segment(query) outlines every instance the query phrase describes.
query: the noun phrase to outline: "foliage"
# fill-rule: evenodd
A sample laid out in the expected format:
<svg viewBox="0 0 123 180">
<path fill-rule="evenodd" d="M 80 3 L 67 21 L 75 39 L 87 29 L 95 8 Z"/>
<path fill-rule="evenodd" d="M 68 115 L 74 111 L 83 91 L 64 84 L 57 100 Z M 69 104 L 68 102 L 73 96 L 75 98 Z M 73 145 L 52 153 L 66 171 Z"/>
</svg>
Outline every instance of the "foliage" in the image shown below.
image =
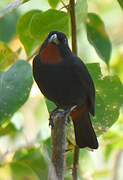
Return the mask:
<svg viewBox="0 0 123 180">
<path fill-rule="evenodd" d="M 12 117 L 13 113 L 17 111 L 25 102 L 28 98 L 29 94 L 32 84 L 32 73 L 31 68 L 27 62 L 23 61 L 17 61 L 13 64 L 12 65 L 10 69 L 5 72 L 0 72 L 0 93 L 2 96 L 0 100 L 0 124 L 4 123 L 7 120 Z"/>
<path fill-rule="evenodd" d="M 102 21 L 99 16 L 93 13 L 88 13 L 88 16 L 86 21 L 86 25 L 88 41 L 93 45 L 96 51 L 101 58 L 108 64 L 109 60 L 110 60 L 111 48 L 111 44 L 108 36 L 105 30 L 104 25 Z"/>
<path fill-rule="evenodd" d="M 39 44 L 40 41 L 37 38 L 36 40 L 31 36 L 30 29 L 30 23 L 32 20 L 33 16 L 39 13 L 41 13 L 41 11 L 39 10 L 32 10 L 28 12 L 19 18 L 21 19 L 18 20 L 17 27 L 17 31 L 19 35 L 19 37 L 24 46 L 26 52 L 28 56 L 31 54 L 32 50 L 34 50 L 35 46 L 38 44 Z"/>
<path fill-rule="evenodd" d="M 50 147 L 51 149 L 50 137 L 48 137 L 48 130 L 47 111 L 50 112 L 56 107 L 53 103 L 43 97 L 39 103 L 39 97 L 37 98 L 38 104 L 35 105 L 35 100 L 29 96 L 32 88 L 32 72 L 31 67 L 28 61 L 20 60 L 19 56 L 24 57 L 20 49 L 12 50 L 14 48 L 10 48 L 10 44 L 5 44 L 11 40 L 13 36 L 21 41 L 22 45 L 18 44 L 20 48 L 23 44 L 27 56 L 26 60 L 30 58 L 40 46 L 47 35 L 49 31 L 56 29 L 65 33 L 69 39 L 71 38 L 70 27 L 70 16 L 64 5 L 68 5 L 69 1 L 67 0 L 55 0 L 47 0 L 47 6 L 44 10 L 41 5 L 36 9 L 29 10 L 20 16 L 18 10 L 11 12 L 18 8 L 18 6 L 29 6 L 30 2 L 18 0 L 17 3 L 13 2 L 0 12 L 0 22 L 1 26 L 0 31 L 0 107 L 0 147 L 3 139 L 5 138 L 6 144 L 8 143 L 7 148 L 5 147 L 0 152 L 1 156 L 0 161 L 2 165 L 0 168 L 0 179 L 4 179 L 6 174 L 7 179 L 32 179 L 36 180 L 41 179 L 47 179 L 49 162 L 48 159 L 51 155 Z M 86 65 L 94 81 L 96 92 L 96 114 L 92 121 L 97 135 L 105 134 L 100 137 L 100 144 L 106 144 L 103 148 L 104 159 L 108 161 L 112 155 L 112 153 L 123 148 L 122 136 L 123 119 L 120 111 L 123 101 L 123 86 L 121 82 L 123 79 L 123 65 L 122 63 L 123 53 L 119 51 L 111 62 L 112 43 L 115 46 L 110 34 L 108 32 L 104 22 L 105 20 L 101 13 L 105 13 L 105 7 L 102 11 L 100 7 L 103 2 L 95 2 L 95 8 L 99 8 L 96 13 L 92 12 L 88 12 L 88 6 L 91 7 L 91 3 L 86 0 L 77 0 L 75 8 L 76 12 L 77 32 L 78 39 L 83 34 L 87 37 L 86 42 L 90 43 L 94 48 L 98 56 L 98 63 L 95 63 L 95 58 L 90 63 Z M 111 171 L 110 168 L 98 170 L 94 167 L 92 171 L 93 163 L 90 153 L 85 150 L 81 150 L 80 155 L 79 175 L 81 180 L 82 174 L 86 176 L 86 172 L 90 171 L 93 178 L 107 177 Z M 30 135 L 28 135 L 29 141 L 24 139 L 24 134 L 23 130 L 24 126 L 23 119 L 27 122 L 29 127 L 31 123 L 31 113 L 33 114 L 37 128 L 37 133 L 34 137 L 33 142 L 33 148 L 31 144 Z M 67 127 L 67 148 L 71 150 L 73 149 L 74 139 L 72 124 Z M 70 168 L 72 165 L 72 160 L 73 152 L 66 152 L 66 168 Z M 15 28 L 12 32 L 8 30 L 15 26 L 16 22 L 16 18 L 13 17 L 14 12 L 19 18 L 16 25 L 18 38 L 15 34 Z M 6 159 L 3 162 L 4 154 L 13 154 L 9 159 L 9 164 Z M 14 141 L 17 145 L 19 141 L 19 133 L 22 139 L 16 150 L 14 146 Z M 65 178 L 70 180 L 70 171 L 65 171 Z M 118 1 L 122 9 L 123 5 L 122 1 L 118 0 Z M 15 125 L 20 122 L 20 129 Z M 89 54 L 91 47 L 90 48 L 85 51 Z M 10 150 L 9 144 L 12 144 L 12 150 Z M 42 135 L 42 131 L 45 131 L 45 136 Z M 42 3 L 46 3 L 46 1 L 42 0 Z M 7 24 L 7 20 L 12 23 Z M 81 44 L 85 44 L 84 39 Z M 44 113 L 42 118 L 39 116 Z M 118 121 L 119 114 L 121 119 Z M 82 31 L 85 26 L 85 32 Z M 28 112 L 28 116 L 24 114 Z M 34 129 L 32 127 L 32 135 Z"/>
<path fill-rule="evenodd" d="M 118 1 L 120 5 L 122 9 L 123 7 L 123 1 L 122 0 L 118 0 Z"/>
</svg>

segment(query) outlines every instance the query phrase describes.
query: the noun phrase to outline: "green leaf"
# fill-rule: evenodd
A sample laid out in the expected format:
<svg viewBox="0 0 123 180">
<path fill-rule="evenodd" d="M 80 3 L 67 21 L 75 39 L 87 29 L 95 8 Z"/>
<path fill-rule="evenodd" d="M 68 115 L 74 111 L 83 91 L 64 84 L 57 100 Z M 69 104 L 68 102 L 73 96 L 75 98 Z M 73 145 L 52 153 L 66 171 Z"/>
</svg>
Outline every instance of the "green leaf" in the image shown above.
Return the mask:
<svg viewBox="0 0 123 180">
<path fill-rule="evenodd" d="M 40 44 L 40 41 L 37 39 L 35 39 L 31 36 L 29 27 L 31 22 L 34 15 L 41 13 L 41 11 L 39 10 L 32 10 L 28 12 L 19 18 L 17 25 L 17 31 L 19 35 L 19 37 L 21 41 L 24 46 L 27 56 L 30 56 L 35 48 Z"/>
<path fill-rule="evenodd" d="M 69 18 L 68 14 L 62 11 L 59 11 L 54 9 L 50 9 L 42 13 L 36 14 L 38 15 L 33 16 L 30 26 L 30 31 L 33 37 L 33 38 L 38 39 L 40 39 L 40 41 L 43 41 L 44 39 L 50 31 L 55 30 L 61 31 L 65 33 L 67 36 L 69 33 Z"/>
<path fill-rule="evenodd" d="M 22 164 L 18 162 L 14 162 L 10 163 L 9 167 L 10 167 L 12 179 L 15 180 L 25 180 L 23 179 L 27 180 L 25 179 L 30 180 L 40 180 L 37 175 L 32 169 L 32 168 L 25 164 Z"/>
<path fill-rule="evenodd" d="M 48 2 L 52 8 L 56 8 L 56 7 L 60 1 L 61 0 L 48 0 Z"/>
<path fill-rule="evenodd" d="M 0 72 L 0 97 L 1 95 L 0 102 L 0 124 L 1 124 L 12 116 L 14 112 L 15 112 L 25 103 L 28 98 L 32 84 L 32 70 L 30 65 L 26 62 L 22 60 L 17 60 L 19 61 L 15 61 L 13 65 L 5 72 Z"/>
<path fill-rule="evenodd" d="M 40 180 L 36 174 L 28 165 L 19 163 L 20 162 L 11 162 L 13 163 L 6 164 L 1 166 L 0 171 L 0 179 L 3 180 L 6 178 L 6 180 L 11 180 L 9 179 L 14 180 Z"/>
<path fill-rule="evenodd" d="M 102 134 L 108 130 L 118 118 L 119 116 L 119 112 L 121 105 L 122 107 L 123 99 L 123 84 L 122 86 L 120 79 L 119 80 L 118 76 L 106 76 L 104 77 L 102 76 L 99 64 L 95 63 L 91 64 L 88 64 L 87 66 L 92 77 L 93 78 L 96 90 L 96 103 L 95 112 L 95 116 L 93 119 L 93 123 L 96 130 L 96 132 L 98 135 Z"/>
<path fill-rule="evenodd" d="M 17 53 L 14 52 L 7 46 L 8 45 L 3 42 L 0 42 L 0 70 L 3 70 L 7 67 L 16 59 L 17 59 Z"/>
<path fill-rule="evenodd" d="M 123 9 L 123 0 L 118 0 L 119 3 L 122 9 Z"/>
<path fill-rule="evenodd" d="M 93 13 L 88 13 L 88 16 L 86 22 L 86 26 L 87 36 L 88 40 L 90 43 L 95 49 L 100 58 L 102 58 L 108 65 L 110 58 L 111 52 L 112 46 L 111 48 L 111 43 L 107 34 L 105 30 L 104 24 L 102 20 L 101 20 L 99 16 Z"/>
<path fill-rule="evenodd" d="M 77 0 L 75 8 L 76 12 L 76 16 L 77 28 L 78 30 L 81 26 L 80 25 L 84 22 L 85 22 L 87 15 L 88 9 L 87 0 Z"/>
<path fill-rule="evenodd" d="M 32 148 L 28 150 L 24 149 L 15 153 L 14 160 L 15 161 L 23 164 L 28 166 L 29 167 L 35 172 L 39 179 L 44 180 L 46 180 L 48 175 L 48 165 L 40 149 L 36 149 Z"/>
<path fill-rule="evenodd" d="M 7 43 L 11 41 L 13 37 L 16 33 L 16 27 L 17 21 L 19 17 L 20 16 L 18 11 L 13 11 L 15 12 L 11 12 L 8 16 L 4 16 L 3 18 L 0 18 L 0 40 L 5 42 Z M 1 0 L 0 2 L 1 3 Z M 1 5 L 0 6 L 1 8 Z"/>
</svg>

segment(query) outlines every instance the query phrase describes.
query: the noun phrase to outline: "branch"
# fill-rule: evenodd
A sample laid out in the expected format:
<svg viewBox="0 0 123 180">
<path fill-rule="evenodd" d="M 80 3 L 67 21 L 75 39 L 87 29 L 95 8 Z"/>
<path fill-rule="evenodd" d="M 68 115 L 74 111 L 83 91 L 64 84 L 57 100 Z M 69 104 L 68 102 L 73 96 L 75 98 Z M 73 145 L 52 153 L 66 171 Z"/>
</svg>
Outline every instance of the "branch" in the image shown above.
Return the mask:
<svg viewBox="0 0 123 180">
<path fill-rule="evenodd" d="M 77 180 L 78 176 L 78 171 L 79 157 L 79 147 L 77 146 L 75 146 L 74 149 L 73 162 L 72 175 L 73 180 Z"/>
<path fill-rule="evenodd" d="M 118 150 L 115 156 L 114 164 L 113 167 L 112 172 L 112 176 L 111 180 L 115 180 L 118 179 L 118 170 L 120 162 L 122 151 L 123 153 L 123 149 L 119 150 Z"/>
<path fill-rule="evenodd" d="M 18 0 L 9 4 L 8 5 L 7 7 L 0 12 L 0 18 L 1 18 L 7 14 L 15 10 L 22 4 L 26 2 L 28 0 Z"/>
<path fill-rule="evenodd" d="M 57 114 L 54 118 L 54 126 L 51 130 L 51 134 L 52 148 L 52 162 L 54 166 L 58 180 L 63 180 L 64 178 L 64 166 L 65 152 L 65 148 L 66 142 L 65 144 L 66 132 L 66 127 L 64 119 L 64 117 L 59 116 L 62 114 L 58 113 Z M 53 180 L 50 174 L 49 175 L 49 180 Z"/>
<path fill-rule="evenodd" d="M 69 11 L 69 5 L 65 5 L 65 3 L 61 0 L 59 1 L 61 2 L 63 6 L 64 7 L 60 8 L 60 10 L 64 8 L 68 11 L 67 12 Z"/>
<path fill-rule="evenodd" d="M 77 43 L 76 28 L 76 24 L 75 9 L 75 0 L 70 0 L 70 10 L 71 26 L 72 42 L 72 52 L 77 55 Z M 73 180 L 77 180 L 78 176 L 78 172 L 79 156 L 79 147 L 77 146 L 75 146 L 74 149 L 73 163 L 72 174 L 72 178 Z"/>
<path fill-rule="evenodd" d="M 70 0 L 70 6 L 69 4 L 70 10 L 70 15 L 71 23 L 71 27 L 72 41 L 72 52 L 77 55 L 77 44 L 76 29 L 76 24 L 75 9 L 75 0 Z"/>
</svg>

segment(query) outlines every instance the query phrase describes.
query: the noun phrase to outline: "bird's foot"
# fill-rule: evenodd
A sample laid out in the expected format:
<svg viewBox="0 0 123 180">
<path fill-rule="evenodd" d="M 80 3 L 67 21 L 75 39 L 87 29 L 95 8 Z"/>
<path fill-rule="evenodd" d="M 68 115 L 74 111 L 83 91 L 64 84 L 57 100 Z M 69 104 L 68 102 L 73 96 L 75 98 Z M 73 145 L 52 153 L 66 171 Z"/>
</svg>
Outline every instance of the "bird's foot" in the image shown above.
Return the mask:
<svg viewBox="0 0 123 180">
<path fill-rule="evenodd" d="M 73 111 L 76 107 L 76 105 L 69 107 L 68 109 L 64 111 L 58 108 L 54 109 L 50 114 L 49 121 L 49 127 L 50 125 L 53 129 L 54 125 L 54 122 L 53 121 L 54 117 L 58 114 L 57 120 L 58 118 L 58 120 L 62 118 L 63 117 L 65 122 L 67 123 L 65 124 L 70 124 L 70 115 L 71 111 Z"/>
<path fill-rule="evenodd" d="M 57 107 L 56 109 L 55 109 L 50 113 L 49 122 L 49 126 L 54 127 L 54 124 L 53 119 L 58 109 Z"/>
<path fill-rule="evenodd" d="M 68 123 L 69 125 L 71 121 L 70 120 L 70 115 L 71 111 L 73 111 L 76 107 L 76 105 L 69 107 L 68 109 L 64 111 L 64 121 L 66 122 L 66 126 Z"/>
<path fill-rule="evenodd" d="M 50 114 L 49 121 L 49 127 L 50 125 L 53 129 L 54 125 L 54 122 L 53 121 L 55 116 L 57 116 L 58 121 L 60 119 L 62 119 L 60 118 L 64 115 L 63 114 L 64 111 L 58 108 L 54 109 Z"/>
</svg>

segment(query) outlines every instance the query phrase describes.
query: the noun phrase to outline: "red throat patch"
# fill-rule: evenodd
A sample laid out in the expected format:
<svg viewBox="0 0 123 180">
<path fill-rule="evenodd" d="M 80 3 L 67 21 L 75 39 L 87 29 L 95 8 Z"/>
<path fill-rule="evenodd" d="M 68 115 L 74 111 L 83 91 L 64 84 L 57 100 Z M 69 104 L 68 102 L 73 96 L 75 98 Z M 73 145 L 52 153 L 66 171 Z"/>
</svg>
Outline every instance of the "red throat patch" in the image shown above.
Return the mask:
<svg viewBox="0 0 123 180">
<path fill-rule="evenodd" d="M 59 49 L 60 48 L 56 47 L 58 46 L 52 43 L 48 43 L 48 44 L 40 53 L 40 58 L 42 62 L 42 63 L 49 64 L 55 64 L 61 62 L 63 60 L 60 54 Z"/>
</svg>

